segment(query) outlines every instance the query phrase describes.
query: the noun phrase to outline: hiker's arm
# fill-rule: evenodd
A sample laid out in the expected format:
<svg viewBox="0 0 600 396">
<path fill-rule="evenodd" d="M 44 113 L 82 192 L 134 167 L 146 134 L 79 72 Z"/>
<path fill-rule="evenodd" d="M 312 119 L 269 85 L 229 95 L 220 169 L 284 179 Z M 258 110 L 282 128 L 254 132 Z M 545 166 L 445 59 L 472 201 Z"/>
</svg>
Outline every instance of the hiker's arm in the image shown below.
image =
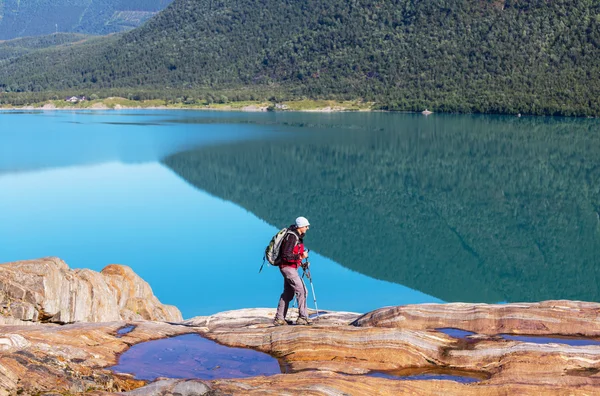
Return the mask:
<svg viewBox="0 0 600 396">
<path fill-rule="evenodd" d="M 292 263 L 300 260 L 300 255 L 293 252 L 296 243 L 296 239 L 294 235 L 288 234 L 285 238 L 280 248 L 280 255 L 283 260 L 284 261 Z"/>
</svg>

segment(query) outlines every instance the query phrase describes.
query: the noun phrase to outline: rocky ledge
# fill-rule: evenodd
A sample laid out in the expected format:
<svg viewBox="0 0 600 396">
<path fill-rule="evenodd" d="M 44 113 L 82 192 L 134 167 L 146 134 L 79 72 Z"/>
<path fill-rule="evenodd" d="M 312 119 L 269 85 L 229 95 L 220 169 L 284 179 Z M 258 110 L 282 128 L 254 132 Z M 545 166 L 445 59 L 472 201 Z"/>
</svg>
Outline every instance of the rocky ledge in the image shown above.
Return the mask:
<svg viewBox="0 0 600 396">
<path fill-rule="evenodd" d="M 151 287 L 130 268 L 122 265 L 109 265 L 100 272 L 84 269 L 70 269 L 62 259 L 50 258 L 13 262 L 0 265 L 0 324 L 22 325 L 38 322 L 63 324 L 77 322 L 104 322 L 139 319 L 165 321 L 182 321 L 181 312 L 175 307 L 162 304 L 153 294 Z"/>
<path fill-rule="evenodd" d="M 322 314 L 311 326 L 272 326 L 274 309 L 244 309 L 172 323 L 143 320 L 120 320 L 106 323 L 37 324 L 26 326 L 0 326 L 0 395 L 33 394 L 157 395 L 284 394 L 313 395 L 432 394 L 463 395 L 565 395 L 583 395 L 600 394 L 600 345 L 571 346 L 560 341 L 543 343 L 525 342 L 508 339 L 505 335 L 540 335 L 551 337 L 585 336 L 592 340 L 600 338 L 600 304 L 569 301 L 546 301 L 541 303 L 496 305 L 478 304 L 428 304 L 382 308 L 364 315 L 340 312 Z M 237 379 L 202 380 L 161 378 L 151 384 L 108 370 L 129 347 L 140 342 L 194 332 L 224 345 L 258 350 L 278 358 L 284 374 Z M 447 380 L 396 380 L 390 378 L 422 373 L 443 373 L 474 378 L 479 381 L 466 384 Z M 457 339 L 445 333 L 444 328 L 457 328 L 473 332 Z M 131 332 L 120 336 L 117 331 L 126 326 L 134 327 Z M 371 376 L 375 373 L 387 374 L 387 378 Z"/>
</svg>

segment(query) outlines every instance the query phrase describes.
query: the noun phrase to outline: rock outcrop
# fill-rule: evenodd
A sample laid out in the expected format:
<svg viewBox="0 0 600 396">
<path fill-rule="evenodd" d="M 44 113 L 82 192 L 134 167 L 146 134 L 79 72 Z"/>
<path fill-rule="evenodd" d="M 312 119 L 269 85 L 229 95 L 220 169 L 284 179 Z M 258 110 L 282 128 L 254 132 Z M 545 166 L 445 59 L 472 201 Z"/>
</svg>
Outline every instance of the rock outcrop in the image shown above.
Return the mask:
<svg viewBox="0 0 600 396">
<path fill-rule="evenodd" d="M 355 321 L 354 325 L 362 327 L 382 327 L 421 330 L 429 330 L 439 328 L 457 328 L 478 333 L 492 335 L 503 333 L 535 335 L 571 335 L 575 334 L 592 337 L 600 337 L 600 305 L 596 303 L 576 301 L 559 300 L 535 303 L 509 304 L 474 304 L 460 303 L 411 305 L 381 308 L 366 314 Z"/>
<path fill-rule="evenodd" d="M 496 333 L 577 336 L 585 334 L 595 337 L 600 304 L 565 301 L 548 301 L 537 304 L 488 305 L 484 304 L 429 304 L 383 308 L 366 315 L 338 314 L 324 315 L 312 326 L 289 326 L 273 327 L 268 324 L 273 314 L 261 310 L 231 312 L 188 320 L 186 324 L 199 327 L 204 336 L 225 345 L 252 348 L 279 357 L 292 375 L 276 377 L 220 381 L 212 387 L 227 393 L 259 394 L 274 388 L 294 394 L 328 394 L 326 389 L 333 393 L 364 394 L 430 394 L 443 391 L 447 395 L 566 394 L 600 394 L 600 345 L 572 346 L 556 342 L 543 344 L 506 340 Z M 444 373 L 479 378 L 481 382 L 466 384 L 449 381 L 400 381 L 367 377 L 372 372 L 385 372 L 403 376 L 424 373 Z M 462 339 L 454 338 L 434 329 L 458 328 L 478 333 Z M 246 319 L 246 326 L 235 317 Z"/>
<path fill-rule="evenodd" d="M 446 310 L 439 311 L 426 304 L 403 307 L 391 307 L 376 311 L 392 320 L 395 312 L 410 311 L 413 315 L 403 321 L 404 327 L 380 327 L 371 314 L 325 313 L 311 326 L 272 326 L 274 309 L 247 309 L 194 318 L 177 325 L 145 321 L 102 323 L 79 323 L 67 325 L 41 324 L 30 326 L 0 326 L 0 392 L 0 396 L 41 392 L 75 393 L 93 389 L 95 395 L 210 395 L 230 394 L 251 395 L 271 394 L 314 395 L 348 394 L 353 395 L 439 394 L 452 395 L 585 395 L 600 394 L 600 345 L 572 346 L 559 343 L 540 344 L 507 340 L 495 335 L 480 333 L 458 340 L 430 327 L 452 327 L 464 313 L 464 308 L 449 303 Z M 149 384 L 126 375 L 111 372 L 107 368 L 117 363 L 118 356 L 134 343 L 194 332 L 225 345 L 249 348 L 268 353 L 278 358 L 286 374 L 206 381 L 195 379 L 161 379 Z M 518 304 L 505 311 L 476 304 L 479 311 L 487 309 L 486 320 L 513 324 L 502 327 L 504 333 L 517 334 L 533 324 L 540 330 L 542 322 L 594 322 L 600 304 L 583 304 L 588 310 L 582 313 L 577 302 L 555 301 L 541 303 L 549 309 L 547 313 L 537 304 Z M 479 382 L 467 384 L 446 380 L 415 380 L 401 381 L 370 376 L 377 372 L 403 376 L 425 373 L 449 374 L 477 378 Z M 116 332 L 125 325 L 134 326 L 134 330 L 120 337 Z M 539 309 L 538 315 L 528 316 L 527 311 Z M 576 332 L 561 335 L 577 336 Z M 554 312 L 552 306 L 562 308 Z"/>
<path fill-rule="evenodd" d="M 110 265 L 99 273 L 88 270 L 72 270 L 60 259 L 49 258 L 0 265 L 0 292 L 4 325 L 0 325 L 0 396 L 44 394 L 69 394 L 146 396 L 237 395 L 287 394 L 292 395 L 394 395 L 398 394 L 493 395 L 600 395 L 600 343 L 572 346 L 560 339 L 544 343 L 507 340 L 502 334 L 600 338 L 600 304 L 572 301 L 548 301 L 533 303 L 497 305 L 479 304 L 426 304 L 383 308 L 363 315 L 346 312 L 322 313 L 312 326 L 272 326 L 275 309 L 246 309 L 198 317 L 183 322 L 177 308 L 162 305 L 152 293 L 151 287 L 126 266 Z M 151 383 L 136 379 L 130 374 L 112 372 L 109 367 L 116 365 L 120 354 L 136 343 L 196 332 L 225 346 L 249 348 L 264 352 L 279 359 L 283 374 L 247 378 L 210 380 L 161 378 Z M 450 375 L 475 379 L 472 383 L 419 379 L 416 374 Z M 473 332 L 460 338 L 450 337 L 441 328 L 456 328 Z M 291 309 L 289 319 L 293 320 L 297 310 Z M 190 356 L 180 357 L 188 364 Z"/>
<path fill-rule="evenodd" d="M 65 262 L 57 258 L 44 258 L 35 260 L 19 261 L 0 265 L 0 324 L 9 324 L 13 325 L 40 322 L 48 323 L 105 322 L 139 319 L 176 322 L 183 320 L 180 311 L 175 307 L 162 304 L 153 294 L 150 286 L 127 266 L 117 265 L 109 265 L 99 273 L 88 269 L 70 269 Z"/>
<path fill-rule="evenodd" d="M 145 381 L 139 381 L 127 376 L 119 376 L 102 367 L 112 366 L 117 362 L 118 356 L 132 345 L 140 342 L 177 335 L 190 332 L 189 328 L 165 323 L 146 321 L 137 322 L 79 323 L 65 325 L 47 324 L 37 324 L 25 326 L 0 326 L 0 396 L 17 395 L 34 395 L 52 392 L 59 394 L 81 394 L 94 389 L 99 390 L 101 394 L 131 390 L 145 385 Z M 135 326 L 134 330 L 122 336 L 116 332 L 127 324 Z"/>
</svg>

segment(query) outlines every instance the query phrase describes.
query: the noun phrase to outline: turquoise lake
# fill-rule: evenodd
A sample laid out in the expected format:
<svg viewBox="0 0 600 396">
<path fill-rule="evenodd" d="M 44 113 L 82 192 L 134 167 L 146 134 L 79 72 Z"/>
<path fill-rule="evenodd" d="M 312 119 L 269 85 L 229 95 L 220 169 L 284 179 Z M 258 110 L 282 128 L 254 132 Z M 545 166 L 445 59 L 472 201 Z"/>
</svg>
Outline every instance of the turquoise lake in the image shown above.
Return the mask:
<svg viewBox="0 0 600 396">
<path fill-rule="evenodd" d="M 305 243 L 311 249 L 310 262 L 319 309 L 365 312 L 387 305 L 451 301 L 498 303 L 567 299 L 600 302 L 600 122 L 595 119 L 544 118 L 473 115 L 366 113 L 263 113 L 139 110 L 119 111 L 8 111 L 0 113 L 0 263 L 56 255 L 72 267 L 99 270 L 111 263 L 126 264 L 148 282 L 161 302 L 178 306 L 185 318 L 247 307 L 275 307 L 283 286 L 278 269 L 269 266 L 259 274 L 264 249 L 275 232 L 302 214 L 312 222 Z M 315 308 L 311 294 L 307 305 Z"/>
</svg>

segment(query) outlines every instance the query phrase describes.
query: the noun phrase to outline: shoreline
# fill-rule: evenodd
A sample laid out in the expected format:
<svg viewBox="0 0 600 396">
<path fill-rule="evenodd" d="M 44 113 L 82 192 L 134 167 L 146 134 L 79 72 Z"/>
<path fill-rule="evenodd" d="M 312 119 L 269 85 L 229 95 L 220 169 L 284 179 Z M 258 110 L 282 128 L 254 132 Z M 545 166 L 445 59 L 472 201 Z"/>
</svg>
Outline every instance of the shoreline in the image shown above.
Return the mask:
<svg viewBox="0 0 600 396">
<path fill-rule="evenodd" d="M 271 112 L 270 110 L 237 108 L 217 108 L 195 107 L 129 107 L 112 108 L 108 107 L 100 108 L 42 108 L 38 107 L 0 108 L 0 112 L 19 111 L 101 111 L 140 110 L 177 110 L 200 111 L 214 111 L 219 112 L 224 111 L 255 112 Z M 310 110 L 277 110 L 272 112 L 292 112 L 323 113 L 359 112 L 392 112 L 385 110 L 359 110 L 361 111 L 343 109 L 339 110 L 319 109 L 312 109 Z M 417 112 L 402 112 L 405 113 L 419 113 Z"/>
<path fill-rule="evenodd" d="M 285 107 L 277 107 L 261 102 L 253 104 L 238 104 L 241 102 L 231 102 L 231 104 L 189 105 L 174 104 L 170 105 L 134 105 L 114 103 L 105 104 L 101 100 L 89 106 L 75 106 L 71 105 L 57 106 L 51 103 L 46 103 L 40 106 L 25 105 L 25 106 L 0 107 L 0 113 L 15 111 L 33 111 L 37 112 L 50 111 L 110 111 L 133 110 L 177 110 L 200 111 L 231 112 L 246 112 L 250 113 L 261 112 L 277 112 L 281 113 L 290 112 L 315 113 L 378 113 L 421 114 L 426 117 L 436 114 L 501 116 L 520 118 L 533 117 L 556 118 L 593 119 L 600 118 L 596 116 L 576 116 L 544 115 L 496 113 L 465 113 L 437 112 L 426 109 L 422 111 L 399 111 L 374 108 L 375 102 L 358 106 L 349 105 L 319 106 L 315 103 L 321 101 L 283 102 Z M 312 103 L 306 106 L 306 102 Z"/>
<path fill-rule="evenodd" d="M 0 107 L 0 111 L 51 111 L 110 110 L 191 110 L 214 111 L 273 112 L 295 111 L 324 113 L 341 112 L 360 112 L 385 111 L 374 108 L 375 102 L 350 101 L 344 102 L 329 100 L 318 100 L 286 101 L 278 103 L 261 101 L 251 101 L 204 104 L 184 104 L 180 103 L 170 104 L 159 104 L 163 100 L 135 101 L 117 97 L 89 101 L 87 100 L 72 104 L 62 101 L 54 100 L 35 105 L 13 106 Z"/>
</svg>

